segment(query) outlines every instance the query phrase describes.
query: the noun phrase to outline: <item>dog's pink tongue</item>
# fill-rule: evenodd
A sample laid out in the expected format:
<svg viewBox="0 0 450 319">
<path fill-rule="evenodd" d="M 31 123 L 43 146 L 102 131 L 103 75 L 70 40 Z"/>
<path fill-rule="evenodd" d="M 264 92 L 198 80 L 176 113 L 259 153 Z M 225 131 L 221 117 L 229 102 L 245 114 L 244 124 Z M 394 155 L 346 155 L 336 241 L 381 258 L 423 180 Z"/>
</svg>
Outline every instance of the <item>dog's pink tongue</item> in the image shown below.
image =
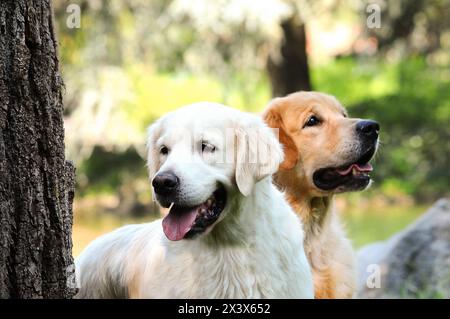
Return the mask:
<svg viewBox="0 0 450 319">
<path fill-rule="evenodd" d="M 349 174 L 352 170 L 354 168 L 361 172 L 371 172 L 373 169 L 372 165 L 369 163 L 367 163 L 363 165 L 358 164 L 354 164 L 350 165 L 347 169 L 343 169 L 339 170 L 338 168 L 337 172 L 341 175 L 345 175 Z"/>
<path fill-rule="evenodd" d="M 182 208 L 173 206 L 170 210 L 168 215 L 164 218 L 162 222 L 163 230 L 167 238 L 172 241 L 177 241 L 183 239 L 186 234 L 191 228 L 195 220 L 197 213 L 197 208 Z"/>
</svg>

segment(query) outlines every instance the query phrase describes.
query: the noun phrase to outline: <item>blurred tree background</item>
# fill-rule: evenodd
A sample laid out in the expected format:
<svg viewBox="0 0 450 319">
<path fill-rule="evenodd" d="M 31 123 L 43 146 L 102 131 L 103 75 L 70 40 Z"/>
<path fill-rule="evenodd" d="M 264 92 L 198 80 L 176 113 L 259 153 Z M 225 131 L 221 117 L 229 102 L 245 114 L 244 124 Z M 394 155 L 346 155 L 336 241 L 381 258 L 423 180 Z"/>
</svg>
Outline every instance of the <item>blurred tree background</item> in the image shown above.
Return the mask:
<svg viewBox="0 0 450 319">
<path fill-rule="evenodd" d="M 127 222 L 148 220 L 159 216 L 158 207 L 152 202 L 145 164 L 145 129 L 159 116 L 184 104 L 204 100 L 221 102 L 246 111 L 260 112 L 273 96 L 279 96 L 298 90 L 316 90 L 333 94 L 345 105 L 351 116 L 376 119 L 381 125 L 381 147 L 374 162 L 373 185 L 369 191 L 339 196 L 338 207 L 343 213 L 350 234 L 356 246 L 384 238 L 401 229 L 420 214 L 426 206 L 438 198 L 449 195 L 450 111 L 450 0 L 373 0 L 285 0 L 140 0 L 118 1 L 96 0 L 59 0 L 54 2 L 63 74 L 66 85 L 65 103 L 67 155 L 77 165 L 77 189 L 74 232 L 75 254 L 97 235 Z M 67 23 L 72 13 L 67 7 L 76 3 L 81 9 L 81 28 L 70 28 Z M 379 26 L 371 24 L 380 9 Z"/>
</svg>

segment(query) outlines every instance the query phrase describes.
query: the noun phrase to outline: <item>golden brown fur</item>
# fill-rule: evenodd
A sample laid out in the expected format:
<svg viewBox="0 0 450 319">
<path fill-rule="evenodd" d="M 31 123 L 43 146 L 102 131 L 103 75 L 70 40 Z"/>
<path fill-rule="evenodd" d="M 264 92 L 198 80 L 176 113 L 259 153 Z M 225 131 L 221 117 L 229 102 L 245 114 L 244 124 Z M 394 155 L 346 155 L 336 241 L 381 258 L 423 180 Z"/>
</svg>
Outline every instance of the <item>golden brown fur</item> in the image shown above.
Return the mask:
<svg viewBox="0 0 450 319">
<path fill-rule="evenodd" d="M 285 193 L 290 204 L 301 217 L 304 225 L 305 235 L 304 248 L 312 268 L 316 298 L 352 298 L 355 288 L 355 276 L 353 251 L 350 242 L 346 237 L 337 214 L 333 210 L 333 192 L 326 192 L 319 189 L 314 185 L 312 178 L 314 171 L 322 167 L 338 165 L 344 161 L 348 150 L 348 141 L 354 138 L 354 125 L 357 120 L 348 118 L 344 109 L 334 97 L 325 94 L 314 92 L 298 92 L 283 98 L 276 98 L 268 106 L 263 116 L 268 125 L 279 130 L 280 142 L 284 145 L 285 159 L 275 177 L 275 182 Z M 305 130 L 301 129 L 311 115 L 319 116 L 323 122 L 320 128 Z"/>
</svg>

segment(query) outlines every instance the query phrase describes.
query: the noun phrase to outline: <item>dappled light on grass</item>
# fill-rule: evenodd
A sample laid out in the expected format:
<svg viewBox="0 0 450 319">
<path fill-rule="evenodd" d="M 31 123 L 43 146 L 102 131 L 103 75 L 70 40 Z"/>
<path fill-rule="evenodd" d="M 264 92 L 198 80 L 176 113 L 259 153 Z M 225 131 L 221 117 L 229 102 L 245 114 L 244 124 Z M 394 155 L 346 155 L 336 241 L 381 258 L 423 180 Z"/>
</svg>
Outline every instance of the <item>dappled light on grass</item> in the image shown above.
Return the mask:
<svg viewBox="0 0 450 319">
<path fill-rule="evenodd" d="M 112 231 L 122 226 L 130 224 L 151 222 L 160 217 L 159 208 L 155 202 L 151 204 L 146 211 L 142 212 L 137 216 L 128 211 L 119 211 L 118 198 L 113 195 L 98 194 L 97 196 L 91 196 L 80 199 L 76 199 L 74 203 L 73 241 L 73 256 L 77 257 L 86 246 L 95 239 L 102 235 Z"/>
<path fill-rule="evenodd" d="M 402 230 L 408 225 L 415 221 L 428 207 L 422 206 L 388 206 L 380 209 L 375 207 L 370 210 L 361 212 L 356 208 L 354 208 L 344 214 L 343 220 L 346 225 L 348 235 L 356 249 L 375 241 L 385 240 L 396 233 Z"/>
</svg>

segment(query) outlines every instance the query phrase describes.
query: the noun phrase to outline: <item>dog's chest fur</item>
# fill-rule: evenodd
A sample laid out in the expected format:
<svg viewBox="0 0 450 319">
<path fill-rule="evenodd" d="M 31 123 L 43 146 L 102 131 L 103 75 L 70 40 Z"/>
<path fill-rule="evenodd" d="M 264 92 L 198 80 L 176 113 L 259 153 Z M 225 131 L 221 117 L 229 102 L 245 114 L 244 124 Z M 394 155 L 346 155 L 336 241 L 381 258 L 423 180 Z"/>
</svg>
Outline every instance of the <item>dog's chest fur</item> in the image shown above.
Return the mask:
<svg viewBox="0 0 450 319">
<path fill-rule="evenodd" d="M 271 254 L 261 247 L 223 247 L 217 250 L 210 247 L 205 247 L 204 243 L 192 243 L 192 248 L 181 252 L 183 248 L 177 249 L 171 249 L 164 259 L 163 265 L 146 265 L 145 269 L 137 269 L 142 274 L 155 271 L 156 276 L 148 276 L 142 281 L 143 285 L 138 288 L 140 297 L 161 298 L 255 298 L 291 297 L 296 294 L 296 287 L 290 287 L 298 281 L 298 286 L 302 288 L 301 275 L 296 273 L 299 266 L 296 255 Z M 157 269 L 151 270 L 155 267 L 165 267 Z M 193 255 L 194 250 L 198 253 Z"/>
<path fill-rule="evenodd" d="M 235 206 L 239 208 L 217 225 L 210 234 L 195 239 L 172 242 L 167 239 L 162 231 L 161 220 L 148 224 L 126 226 L 95 241 L 77 260 L 78 279 L 81 287 L 78 298 L 112 298 L 116 297 L 145 298 L 313 298 L 313 286 L 311 272 L 303 248 L 303 236 L 302 227 L 299 219 L 283 199 L 283 195 L 272 186 L 270 180 L 258 183 L 256 195 L 247 197 Z"/>
</svg>

